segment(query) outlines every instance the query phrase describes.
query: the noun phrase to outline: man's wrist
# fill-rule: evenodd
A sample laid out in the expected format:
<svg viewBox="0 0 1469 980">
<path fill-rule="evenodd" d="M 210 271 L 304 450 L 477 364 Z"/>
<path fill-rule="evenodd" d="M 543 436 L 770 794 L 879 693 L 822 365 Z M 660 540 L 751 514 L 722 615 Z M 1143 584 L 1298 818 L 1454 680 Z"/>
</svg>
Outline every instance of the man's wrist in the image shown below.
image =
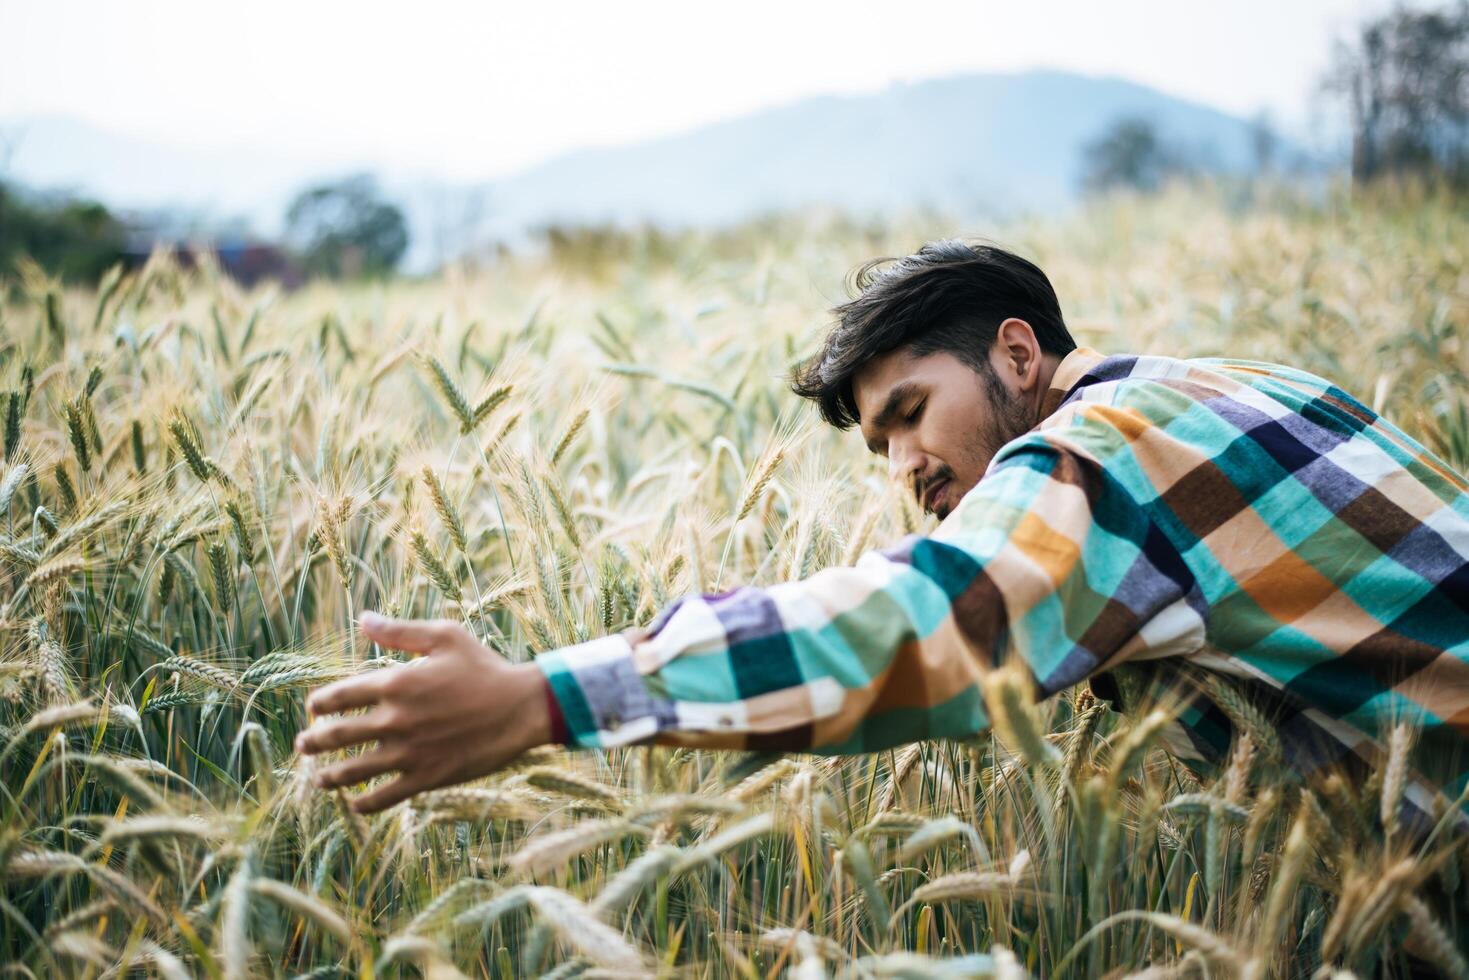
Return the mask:
<svg viewBox="0 0 1469 980">
<path fill-rule="evenodd" d="M 557 703 L 565 730 L 565 744 L 589 748 L 609 748 L 647 739 L 674 721 L 674 709 L 670 703 L 656 701 L 635 665 L 632 648 L 626 634 L 614 634 L 540 653 L 533 664 L 542 671 Z"/>
<path fill-rule="evenodd" d="M 548 740 L 551 745 L 566 745 L 569 740 L 565 717 L 550 681 L 544 673 L 531 664 L 540 685 L 542 697 L 546 710 L 548 722 Z"/>
<path fill-rule="evenodd" d="M 524 751 L 548 744 L 564 744 L 564 735 L 558 739 L 558 731 L 564 733 L 565 725 L 554 697 L 548 690 L 548 684 L 543 673 L 532 664 L 519 664 L 512 667 L 515 678 L 513 683 L 518 692 L 512 696 L 514 703 L 520 706 L 516 713 L 516 721 L 521 727 L 524 740 L 520 750 Z"/>
</svg>

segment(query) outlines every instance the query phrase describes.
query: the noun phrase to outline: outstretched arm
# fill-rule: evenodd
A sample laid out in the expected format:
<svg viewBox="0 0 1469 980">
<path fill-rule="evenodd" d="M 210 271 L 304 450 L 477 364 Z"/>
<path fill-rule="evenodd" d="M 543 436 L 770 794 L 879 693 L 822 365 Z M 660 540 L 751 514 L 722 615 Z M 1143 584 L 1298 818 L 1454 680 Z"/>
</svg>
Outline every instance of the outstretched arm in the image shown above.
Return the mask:
<svg viewBox="0 0 1469 980">
<path fill-rule="evenodd" d="M 1155 655 L 1193 650 L 1203 638 L 1202 601 L 1174 547 L 1126 490 L 1087 455 L 1036 434 L 1008 447 L 992 469 L 930 536 L 911 535 L 892 548 L 866 553 L 854 566 L 828 568 L 802 581 L 682 598 L 645 627 L 547 652 L 536 661 L 551 683 L 572 744 L 600 748 L 644 740 L 698 747 L 803 750 L 840 754 L 876 750 L 919 739 L 974 734 L 988 726 L 979 682 L 986 672 L 1012 656 L 1020 658 L 1045 695 L 1146 650 Z"/>
<path fill-rule="evenodd" d="M 341 786 L 395 770 L 401 777 L 356 801 L 360 810 L 377 810 L 418 792 L 492 772 L 529 747 L 552 740 L 554 725 L 564 725 L 563 741 L 588 748 L 643 741 L 708 747 L 801 749 L 832 753 L 874 750 L 922 738 L 973 734 L 988 726 L 979 684 L 985 672 L 1011 655 L 1021 657 L 1045 694 L 1148 649 L 1157 654 L 1195 648 L 1203 629 L 1191 578 L 1171 545 L 1132 497 L 1093 460 L 1054 439 L 1033 435 L 1010 445 L 932 536 L 910 536 L 892 548 L 866 553 L 854 566 L 827 569 L 802 581 L 682 598 L 646 626 L 541 654 L 532 664 L 512 665 L 484 648 L 460 626 L 363 619 L 363 628 L 376 642 L 428 654 L 422 663 L 339 682 L 313 694 L 308 706 L 318 715 L 370 706 L 363 716 L 316 724 L 301 735 L 297 747 L 309 753 L 377 740 L 378 749 L 320 771 L 323 785 Z"/>
</svg>

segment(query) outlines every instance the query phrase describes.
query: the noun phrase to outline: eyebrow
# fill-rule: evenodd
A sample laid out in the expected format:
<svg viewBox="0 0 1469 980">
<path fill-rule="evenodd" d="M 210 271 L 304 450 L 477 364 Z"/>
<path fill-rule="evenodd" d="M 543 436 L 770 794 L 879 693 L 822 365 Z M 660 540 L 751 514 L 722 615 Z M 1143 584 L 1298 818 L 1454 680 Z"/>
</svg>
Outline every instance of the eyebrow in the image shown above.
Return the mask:
<svg viewBox="0 0 1469 980">
<path fill-rule="evenodd" d="M 922 391 L 922 386 L 914 381 L 904 381 L 894 386 L 889 393 L 883 406 L 874 418 L 873 423 L 874 430 L 879 433 L 886 429 L 891 423 L 898 412 L 902 402 L 914 394 Z M 866 444 L 869 451 L 875 452 L 872 441 L 868 440 Z"/>
</svg>

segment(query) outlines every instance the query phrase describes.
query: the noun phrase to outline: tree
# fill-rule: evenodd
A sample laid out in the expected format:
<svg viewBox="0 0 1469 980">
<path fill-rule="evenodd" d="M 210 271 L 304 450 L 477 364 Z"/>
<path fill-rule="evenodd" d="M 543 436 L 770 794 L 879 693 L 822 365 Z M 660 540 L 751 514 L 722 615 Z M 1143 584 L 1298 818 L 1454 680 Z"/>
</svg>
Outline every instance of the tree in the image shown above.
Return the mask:
<svg viewBox="0 0 1469 980">
<path fill-rule="evenodd" d="M 395 205 L 381 197 L 375 181 L 369 174 L 358 174 L 333 182 L 310 187 L 297 195 L 287 211 L 287 240 L 301 253 L 303 264 L 309 273 L 334 277 L 380 276 L 393 272 L 408 246 L 407 225 L 402 211 Z"/>
<path fill-rule="evenodd" d="M 17 188 L 0 183 L 0 275 L 13 274 L 20 257 L 28 256 L 49 272 L 69 281 L 92 282 L 122 257 L 126 241 L 126 231 L 122 223 L 100 203 L 61 196 L 45 196 L 20 192 Z"/>
<path fill-rule="evenodd" d="M 1150 119 L 1138 116 L 1124 116 L 1115 120 L 1095 139 L 1084 146 L 1082 182 L 1083 191 L 1096 194 L 1120 186 L 1148 192 L 1156 190 L 1166 178 L 1190 171 L 1183 155 L 1165 144 Z"/>
<path fill-rule="evenodd" d="M 1254 174 L 1258 177 L 1271 173 L 1277 167 L 1280 145 L 1280 140 L 1268 110 L 1261 110 L 1252 117 L 1249 124 L 1249 140 Z"/>
<path fill-rule="evenodd" d="M 1338 44 L 1323 87 L 1346 100 L 1352 118 L 1352 181 L 1360 185 L 1385 176 L 1400 177 L 1410 175 L 1441 177 L 1461 185 L 1469 182 L 1469 0 L 1461 0 L 1457 5 L 1434 11 L 1416 11 L 1401 7 L 1363 26 L 1355 44 Z"/>
</svg>

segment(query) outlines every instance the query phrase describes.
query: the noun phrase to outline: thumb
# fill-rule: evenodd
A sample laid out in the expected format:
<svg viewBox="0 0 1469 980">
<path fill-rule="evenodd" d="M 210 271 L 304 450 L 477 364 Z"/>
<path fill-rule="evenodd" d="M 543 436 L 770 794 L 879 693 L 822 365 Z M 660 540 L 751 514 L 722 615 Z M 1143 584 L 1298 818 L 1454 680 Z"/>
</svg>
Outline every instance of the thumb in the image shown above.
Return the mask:
<svg viewBox="0 0 1469 980">
<path fill-rule="evenodd" d="M 371 611 L 363 611 L 358 620 L 362 632 L 370 640 L 384 647 L 419 654 L 427 654 L 454 646 L 462 638 L 472 638 L 460 624 L 447 620 L 412 620 L 387 617 Z"/>
</svg>

